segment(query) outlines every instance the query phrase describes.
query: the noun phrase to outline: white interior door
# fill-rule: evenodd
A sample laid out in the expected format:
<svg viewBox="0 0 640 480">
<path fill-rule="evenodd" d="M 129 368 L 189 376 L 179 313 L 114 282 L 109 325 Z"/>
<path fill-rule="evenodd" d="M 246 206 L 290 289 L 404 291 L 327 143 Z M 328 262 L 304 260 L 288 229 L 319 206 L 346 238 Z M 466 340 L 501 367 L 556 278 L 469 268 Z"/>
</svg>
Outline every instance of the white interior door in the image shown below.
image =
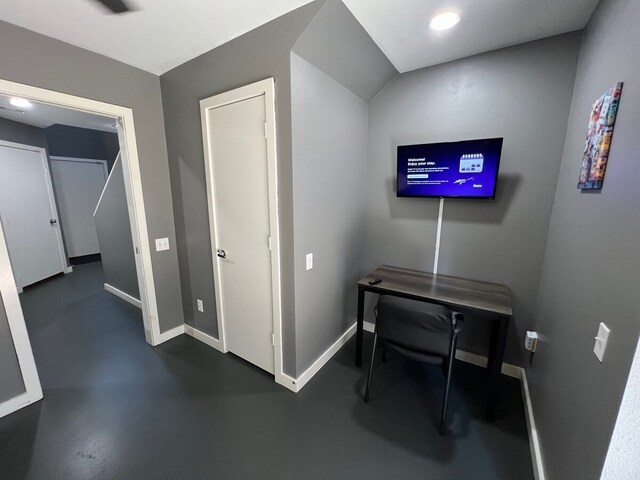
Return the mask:
<svg viewBox="0 0 640 480">
<path fill-rule="evenodd" d="M 265 96 L 261 95 L 212 109 L 207 112 L 212 167 L 214 212 L 217 256 L 218 280 L 216 284 L 228 350 L 269 372 L 274 374 L 274 364 L 271 253 L 269 246 L 270 229 L 267 148 L 265 134 Z"/>
<path fill-rule="evenodd" d="M 72 258 L 82 256 L 96 254 L 100 251 L 93 214 L 98 202 L 108 176 L 105 161 L 85 159 L 71 159 L 56 157 L 51 157 L 51 168 L 53 180 L 56 187 L 57 198 L 68 256 Z"/>
<path fill-rule="evenodd" d="M 36 148 L 5 143 L 0 145 L 0 218 L 3 224 L 9 253 L 17 285 L 21 288 L 62 272 L 66 266 L 51 183 L 44 151 Z"/>
</svg>

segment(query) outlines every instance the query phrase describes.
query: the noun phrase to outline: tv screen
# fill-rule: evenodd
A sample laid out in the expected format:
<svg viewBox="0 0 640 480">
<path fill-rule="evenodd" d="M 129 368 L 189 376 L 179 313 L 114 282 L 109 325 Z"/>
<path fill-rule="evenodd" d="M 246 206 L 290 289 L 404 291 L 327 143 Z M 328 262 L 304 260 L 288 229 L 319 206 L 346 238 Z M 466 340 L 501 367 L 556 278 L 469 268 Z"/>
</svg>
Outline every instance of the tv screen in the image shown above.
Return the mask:
<svg viewBox="0 0 640 480">
<path fill-rule="evenodd" d="M 495 138 L 454 142 L 397 146 L 397 197 L 475 198 L 494 199 L 503 140 L 504 138 Z"/>
</svg>

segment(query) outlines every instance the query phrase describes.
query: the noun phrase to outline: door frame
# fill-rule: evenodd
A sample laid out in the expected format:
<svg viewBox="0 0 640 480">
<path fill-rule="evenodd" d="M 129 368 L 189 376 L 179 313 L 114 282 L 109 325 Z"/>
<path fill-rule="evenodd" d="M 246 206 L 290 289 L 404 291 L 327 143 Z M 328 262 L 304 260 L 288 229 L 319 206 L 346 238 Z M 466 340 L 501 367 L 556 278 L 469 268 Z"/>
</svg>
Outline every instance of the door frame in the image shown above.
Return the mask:
<svg viewBox="0 0 640 480">
<path fill-rule="evenodd" d="M 275 83 L 273 77 L 201 100 L 200 105 L 208 211 L 209 215 L 210 236 L 219 338 L 210 337 L 206 343 L 225 353 L 228 351 L 226 340 L 224 311 L 221 299 L 221 280 L 220 263 L 216 253 L 218 236 L 216 219 L 213 174 L 213 159 L 208 112 L 216 108 L 265 95 L 265 135 L 266 139 L 269 204 L 269 220 L 271 236 L 271 260 L 273 338 L 274 360 L 274 373 L 275 381 L 290 388 L 291 379 L 283 371 L 280 254 L 280 244 L 278 210 L 278 192 L 277 169 L 275 98 Z"/>
<path fill-rule="evenodd" d="M 53 155 L 49 157 L 51 161 L 61 161 L 74 162 L 87 163 L 102 164 L 104 170 L 105 176 L 105 182 L 109 175 L 108 164 L 107 160 L 97 159 L 84 158 L 70 157 Z"/>
<path fill-rule="evenodd" d="M 43 394 L 25 323 L 7 247 L 1 221 L 0 224 L 0 294 L 5 311 L 25 389 L 25 393 L 0 403 L 0 418 L 35 402 L 43 398 Z"/>
<path fill-rule="evenodd" d="M 147 224 L 133 112 L 131 108 L 116 105 L 0 79 L 0 94 L 25 98 L 32 101 L 113 118 L 117 126 L 121 154 L 123 165 L 124 179 L 137 274 L 141 299 L 145 337 L 148 343 L 155 346 L 175 336 L 171 331 L 160 334 L 155 285 L 151 257 L 151 249 Z"/>
<path fill-rule="evenodd" d="M 49 205 L 52 213 L 52 219 L 55 219 L 57 226 L 55 233 L 63 273 L 67 274 L 73 271 L 72 267 L 69 263 L 65 251 L 64 243 L 61 232 L 61 224 L 51 176 L 50 166 L 47 160 L 47 154 L 45 148 L 1 140 L 0 141 L 0 147 L 4 147 L 25 150 L 40 154 L 49 201 Z M 16 281 L 18 293 L 22 293 L 24 286 Z M 11 259 L 11 254 L 9 251 L 9 256 Z"/>
</svg>

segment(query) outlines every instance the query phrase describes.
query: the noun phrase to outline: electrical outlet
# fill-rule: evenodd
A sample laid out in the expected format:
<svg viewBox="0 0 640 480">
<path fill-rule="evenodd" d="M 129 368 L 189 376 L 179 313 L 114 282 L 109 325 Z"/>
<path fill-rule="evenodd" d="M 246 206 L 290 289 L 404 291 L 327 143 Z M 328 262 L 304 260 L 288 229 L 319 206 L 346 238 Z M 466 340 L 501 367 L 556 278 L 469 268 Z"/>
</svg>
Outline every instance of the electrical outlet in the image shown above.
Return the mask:
<svg viewBox="0 0 640 480">
<path fill-rule="evenodd" d="M 595 338 L 594 353 L 600 362 L 603 362 L 603 359 L 607 344 L 610 332 L 610 330 L 605 324 L 601 322 L 599 326 L 598 334 Z"/>
<path fill-rule="evenodd" d="M 169 250 L 169 239 L 167 238 L 160 238 L 155 240 L 156 247 L 156 251 L 162 251 Z"/>
<path fill-rule="evenodd" d="M 525 339 L 525 349 L 532 352 L 535 352 L 537 347 L 538 337 L 539 339 L 537 332 L 529 331 L 527 331 Z"/>
<path fill-rule="evenodd" d="M 309 270 L 313 268 L 313 253 L 308 253 L 306 256 L 306 270 Z"/>
<path fill-rule="evenodd" d="M 199 312 L 204 312 L 203 301 L 201 299 L 197 299 L 197 308 Z"/>
</svg>

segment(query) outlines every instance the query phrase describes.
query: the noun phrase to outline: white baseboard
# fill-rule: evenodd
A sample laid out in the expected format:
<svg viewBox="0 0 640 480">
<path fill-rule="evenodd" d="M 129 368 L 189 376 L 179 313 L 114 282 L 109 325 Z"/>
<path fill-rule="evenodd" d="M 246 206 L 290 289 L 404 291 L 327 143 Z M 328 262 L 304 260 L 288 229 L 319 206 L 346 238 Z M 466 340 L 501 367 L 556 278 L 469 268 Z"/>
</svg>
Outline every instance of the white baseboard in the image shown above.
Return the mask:
<svg viewBox="0 0 640 480">
<path fill-rule="evenodd" d="M 503 362 L 501 370 L 502 374 L 515 378 L 520 380 L 523 400 L 525 407 L 525 414 L 530 446 L 535 480 L 546 480 L 542 458 L 540 442 L 538 436 L 533 413 L 526 372 L 523 368 Z M 456 359 L 468 363 L 484 368 L 488 366 L 488 358 L 484 356 L 462 350 L 456 350 Z M 375 324 L 365 321 L 363 326 L 365 331 L 374 333 Z"/>
<path fill-rule="evenodd" d="M 487 368 L 488 361 L 487 357 L 462 350 L 456 350 L 456 359 L 468 363 L 484 368 Z M 502 363 L 501 374 L 521 380 L 523 368 L 507 363 Z"/>
<path fill-rule="evenodd" d="M 10 414 L 20 409 L 25 407 L 42 398 L 42 396 L 36 399 L 31 399 L 28 393 L 26 392 L 22 394 L 11 399 L 7 400 L 0 404 L 0 418 Z"/>
<path fill-rule="evenodd" d="M 354 324 L 346 331 L 326 350 L 323 353 L 320 357 L 297 378 L 296 385 L 296 392 L 299 392 L 311 379 L 333 356 L 356 332 L 356 324 Z"/>
<path fill-rule="evenodd" d="M 156 345 L 158 345 L 185 333 L 185 325 L 180 325 L 160 334 L 159 341 Z"/>
<path fill-rule="evenodd" d="M 546 480 L 546 478 L 542 456 L 541 447 L 534 418 L 527 377 L 525 369 L 521 369 L 521 386 L 523 398 L 525 405 L 525 413 L 531 453 L 535 480 Z"/>
<path fill-rule="evenodd" d="M 535 480 L 546 480 L 543 464 L 539 439 L 537 433 L 525 370 L 521 367 L 506 363 L 503 363 L 501 370 L 503 374 L 520 380 L 523 399 L 525 406 L 525 413 L 530 446 Z M 296 379 L 285 374 L 276 376 L 276 382 L 295 393 L 300 391 L 313 377 L 356 332 L 356 324 L 354 324 L 339 338 L 308 368 Z M 184 325 L 184 332 L 193 337 L 220 351 L 223 351 L 220 341 L 188 325 Z M 486 369 L 488 362 L 487 357 L 458 349 L 455 359 L 481 367 Z M 364 331 L 373 332 L 375 325 L 369 322 L 364 322 Z"/>
<path fill-rule="evenodd" d="M 67 265 L 69 266 L 64 267 L 63 272 L 65 275 L 73 272 L 73 266 L 71 265 Z"/>
<path fill-rule="evenodd" d="M 456 350 L 456 359 L 468 363 L 485 368 L 487 367 L 488 361 L 487 357 L 462 350 Z M 521 368 L 507 363 L 503 363 L 501 370 L 502 373 L 513 378 L 522 379 Z M 364 331 L 373 333 L 375 328 L 375 324 L 365 321 L 363 324 Z"/>
<path fill-rule="evenodd" d="M 503 374 L 520 380 L 527 424 L 535 480 L 546 480 L 542 459 L 540 445 L 535 424 L 527 380 L 526 373 L 523 368 L 507 363 L 503 363 L 501 371 Z M 296 393 L 300 391 L 313 377 L 356 332 L 356 324 L 354 324 L 333 344 L 306 370 L 296 379 L 287 375 L 281 375 L 281 379 L 275 379 L 286 388 Z M 481 367 L 486 369 L 488 362 L 487 357 L 462 350 L 457 350 L 455 359 Z M 217 349 L 223 351 L 218 340 L 185 324 L 185 333 L 192 336 Z M 374 323 L 364 322 L 364 331 L 374 332 Z"/>
<path fill-rule="evenodd" d="M 284 373 L 279 374 L 274 376 L 276 382 L 295 393 L 299 392 L 311 379 L 332 357 L 356 332 L 356 325 L 355 323 L 328 348 L 323 353 L 319 358 L 296 379 Z M 184 325 L 184 333 L 185 333 L 222 352 L 226 353 L 222 346 L 222 343 L 217 339 L 189 325 Z"/>
<path fill-rule="evenodd" d="M 190 325 L 184 324 L 184 333 L 197 339 L 221 352 L 226 353 L 222 346 L 222 342 L 214 337 L 201 331 L 196 329 Z"/>
<path fill-rule="evenodd" d="M 195 328 L 186 324 L 184 326 L 184 333 L 190 336 L 223 353 L 228 351 L 223 348 L 222 342 L 218 339 Z M 277 383 L 294 392 L 298 391 L 297 380 L 283 373 L 276 372 L 274 376 L 276 383 Z"/>
<path fill-rule="evenodd" d="M 114 295 L 118 297 L 139 308 L 143 308 L 140 300 L 118 289 L 107 283 L 105 283 L 104 286 L 105 290 Z"/>
<path fill-rule="evenodd" d="M 275 375 L 275 381 L 289 390 L 297 394 L 299 390 L 297 383 L 297 379 L 293 378 L 283 372 Z"/>
<path fill-rule="evenodd" d="M 522 396 L 525 409 L 525 413 L 534 473 L 535 480 L 546 480 L 544 470 L 539 439 L 537 434 L 527 379 L 526 372 L 523 368 L 511 364 L 503 363 L 501 371 L 503 374 L 520 380 Z M 458 350 L 456 353 L 456 359 L 471 364 L 486 368 L 488 363 L 487 357 L 469 352 Z"/>
</svg>

